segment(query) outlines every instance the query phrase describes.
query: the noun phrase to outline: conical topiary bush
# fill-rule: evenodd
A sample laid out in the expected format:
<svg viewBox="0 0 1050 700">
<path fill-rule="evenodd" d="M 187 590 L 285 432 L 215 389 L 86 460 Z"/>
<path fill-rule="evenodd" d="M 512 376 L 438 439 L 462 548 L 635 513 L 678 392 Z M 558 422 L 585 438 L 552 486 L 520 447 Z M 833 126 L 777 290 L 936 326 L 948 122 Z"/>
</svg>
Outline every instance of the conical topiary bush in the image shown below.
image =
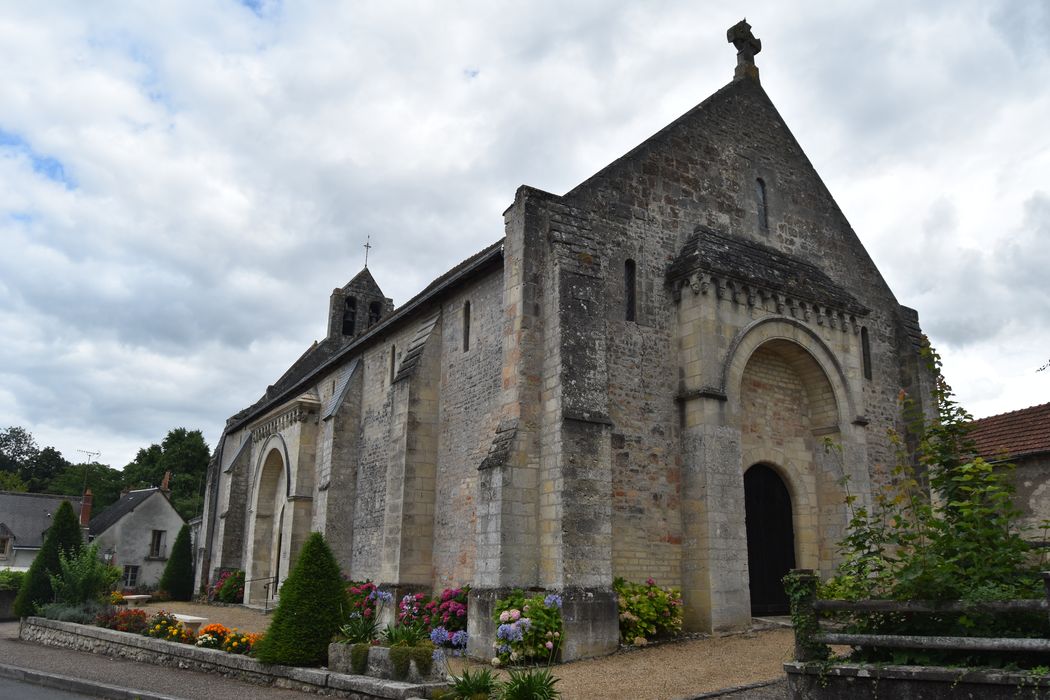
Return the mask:
<svg viewBox="0 0 1050 700">
<path fill-rule="evenodd" d="M 83 545 L 80 525 L 70 501 L 63 501 L 53 517 L 39 552 L 31 565 L 14 602 L 13 611 L 20 617 L 26 617 L 35 614 L 37 605 L 52 602 L 54 595 L 49 577 L 60 574 L 59 552 L 63 552 L 68 556 L 79 554 Z"/>
<path fill-rule="evenodd" d="M 318 666 L 327 662 L 327 646 L 343 621 L 346 603 L 345 586 L 333 554 L 320 533 L 314 532 L 305 542 L 294 567 L 281 588 L 279 603 L 267 632 L 256 648 L 255 655 L 262 663 L 304 666 Z"/>
<path fill-rule="evenodd" d="M 172 551 L 159 582 L 158 588 L 168 593 L 172 600 L 179 601 L 190 601 L 193 594 L 193 565 L 189 526 L 184 524 L 180 530 L 172 547 Z"/>
</svg>

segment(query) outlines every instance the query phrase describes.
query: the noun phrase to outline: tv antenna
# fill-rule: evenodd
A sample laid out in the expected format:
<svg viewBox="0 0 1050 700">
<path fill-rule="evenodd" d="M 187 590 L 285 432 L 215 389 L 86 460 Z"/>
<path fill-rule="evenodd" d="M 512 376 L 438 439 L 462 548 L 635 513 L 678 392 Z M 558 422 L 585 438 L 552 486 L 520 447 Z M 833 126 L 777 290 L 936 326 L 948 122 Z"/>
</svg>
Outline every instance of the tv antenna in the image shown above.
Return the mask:
<svg viewBox="0 0 1050 700">
<path fill-rule="evenodd" d="M 84 485 L 81 494 L 86 493 L 89 471 L 92 464 L 101 455 L 101 451 L 93 451 L 78 449 L 76 451 L 87 456 L 87 460 L 85 463 L 85 468 Z"/>
</svg>

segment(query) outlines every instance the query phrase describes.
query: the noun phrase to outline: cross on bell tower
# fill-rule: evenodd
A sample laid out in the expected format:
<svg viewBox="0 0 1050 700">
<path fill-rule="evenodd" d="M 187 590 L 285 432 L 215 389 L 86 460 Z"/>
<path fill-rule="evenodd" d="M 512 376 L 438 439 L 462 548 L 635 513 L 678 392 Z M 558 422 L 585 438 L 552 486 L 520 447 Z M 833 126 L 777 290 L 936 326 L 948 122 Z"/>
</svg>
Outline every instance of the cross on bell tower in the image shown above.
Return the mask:
<svg viewBox="0 0 1050 700">
<path fill-rule="evenodd" d="M 363 246 L 365 249 L 364 268 L 367 269 L 368 257 L 371 246 L 370 241 L 370 233 L 366 238 L 366 242 Z"/>
<path fill-rule="evenodd" d="M 737 50 L 737 64 L 734 75 L 734 80 L 749 78 L 759 82 L 759 72 L 754 60 L 755 55 L 761 51 L 761 41 L 754 36 L 745 18 L 730 28 L 727 32 L 727 41 L 735 46 Z"/>
</svg>

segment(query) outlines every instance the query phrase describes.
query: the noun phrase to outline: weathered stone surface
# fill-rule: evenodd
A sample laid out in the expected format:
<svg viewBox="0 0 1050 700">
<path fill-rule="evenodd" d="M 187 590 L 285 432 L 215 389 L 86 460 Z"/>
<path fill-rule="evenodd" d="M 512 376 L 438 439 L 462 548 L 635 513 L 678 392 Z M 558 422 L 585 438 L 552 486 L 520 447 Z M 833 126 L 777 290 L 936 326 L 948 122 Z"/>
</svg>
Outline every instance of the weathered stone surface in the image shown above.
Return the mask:
<svg viewBox="0 0 1050 700">
<path fill-rule="evenodd" d="M 1050 698 L 1050 676 L 1021 672 L 914 666 L 879 666 L 848 664 L 825 666 L 821 664 L 806 665 L 798 662 L 785 663 L 788 682 L 788 697 L 792 699 L 825 700 L 890 697 L 905 700 L 930 700 L 962 698 L 1005 700 L 1022 697 L 1039 699 Z"/>
</svg>

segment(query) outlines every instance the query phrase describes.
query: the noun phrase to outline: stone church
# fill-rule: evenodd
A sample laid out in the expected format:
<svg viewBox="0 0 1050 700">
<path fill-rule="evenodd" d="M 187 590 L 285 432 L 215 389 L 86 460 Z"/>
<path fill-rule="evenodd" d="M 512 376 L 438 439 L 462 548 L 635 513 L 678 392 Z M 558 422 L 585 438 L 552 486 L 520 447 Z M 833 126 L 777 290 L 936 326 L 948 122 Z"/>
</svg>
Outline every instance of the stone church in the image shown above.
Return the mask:
<svg viewBox="0 0 1050 700">
<path fill-rule="evenodd" d="M 224 567 L 245 569 L 250 602 L 272 599 L 311 530 L 324 533 L 346 575 L 375 581 L 396 594 L 470 584 L 471 654 L 489 655 L 492 602 L 512 586 L 557 591 L 564 596 L 565 659 L 608 653 L 618 642 L 614 576 L 681 587 L 687 630 L 727 630 L 749 626 L 753 614 L 782 612 L 787 604 L 778 579 L 792 566 L 831 572 L 846 522 L 844 479 L 863 503 L 895 454 L 886 430 L 903 428 L 897 395 L 930 396 L 918 353 L 921 335 L 916 312 L 900 305 L 763 88 L 753 58 L 762 46 L 743 21 L 727 33 L 738 54 L 732 81 L 640 145 L 561 196 L 522 185 L 505 212 L 503 236 L 396 308 L 366 268 L 331 294 L 325 339 L 314 343 L 253 405 L 228 419 L 210 469 L 198 569 L 203 581 Z"/>
</svg>

